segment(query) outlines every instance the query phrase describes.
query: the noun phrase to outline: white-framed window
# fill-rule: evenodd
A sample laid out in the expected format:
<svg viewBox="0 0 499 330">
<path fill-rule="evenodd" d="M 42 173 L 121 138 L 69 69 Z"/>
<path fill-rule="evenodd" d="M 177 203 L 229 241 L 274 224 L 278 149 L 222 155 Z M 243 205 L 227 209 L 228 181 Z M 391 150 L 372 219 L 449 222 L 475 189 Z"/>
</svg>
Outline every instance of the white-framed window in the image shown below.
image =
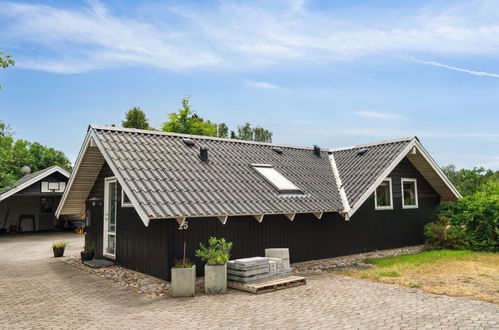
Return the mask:
<svg viewBox="0 0 499 330">
<path fill-rule="evenodd" d="M 393 205 L 392 182 L 392 178 L 387 178 L 382 181 L 375 191 L 375 210 L 393 210 Z"/>
<path fill-rule="evenodd" d="M 124 189 L 121 189 L 121 206 L 124 207 L 133 207 L 133 206 L 130 200 L 124 191 Z"/>
<path fill-rule="evenodd" d="M 116 239 L 117 217 L 117 181 L 115 177 L 109 177 L 105 178 L 104 187 L 104 217 L 103 226 L 104 224 L 103 233 L 103 255 L 110 258 L 114 259 L 116 254 Z"/>
<path fill-rule="evenodd" d="M 252 164 L 252 167 L 263 177 L 275 188 L 281 193 L 286 194 L 302 194 L 302 191 L 294 184 L 271 165 L 267 164 Z"/>
<path fill-rule="evenodd" d="M 418 199 L 417 184 L 417 180 L 414 178 L 402 178 L 401 180 L 402 198 L 402 207 L 405 209 L 418 208 Z"/>
</svg>

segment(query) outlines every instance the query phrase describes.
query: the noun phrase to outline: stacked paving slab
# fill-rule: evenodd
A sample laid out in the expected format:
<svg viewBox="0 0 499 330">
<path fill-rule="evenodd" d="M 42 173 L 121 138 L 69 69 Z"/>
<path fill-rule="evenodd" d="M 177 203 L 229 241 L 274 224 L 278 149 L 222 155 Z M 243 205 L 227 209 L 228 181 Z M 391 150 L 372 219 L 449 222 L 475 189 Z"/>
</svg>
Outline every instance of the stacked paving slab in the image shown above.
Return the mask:
<svg viewBox="0 0 499 330">
<path fill-rule="evenodd" d="M 253 283 L 263 282 L 292 275 L 292 269 L 290 268 L 289 251 L 288 249 L 265 249 L 266 257 L 256 257 L 230 260 L 227 265 L 227 278 L 232 281 L 246 284 Z"/>
</svg>

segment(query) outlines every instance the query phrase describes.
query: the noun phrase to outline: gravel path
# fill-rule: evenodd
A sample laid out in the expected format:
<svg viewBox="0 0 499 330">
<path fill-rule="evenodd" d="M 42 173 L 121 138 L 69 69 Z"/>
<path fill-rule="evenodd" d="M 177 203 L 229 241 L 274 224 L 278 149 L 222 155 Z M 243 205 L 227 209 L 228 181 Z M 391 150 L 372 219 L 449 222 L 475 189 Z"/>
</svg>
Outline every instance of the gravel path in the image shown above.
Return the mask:
<svg viewBox="0 0 499 330">
<path fill-rule="evenodd" d="M 390 328 L 447 328 L 490 329 L 499 327 L 499 306 L 488 303 L 428 294 L 418 290 L 344 277 L 321 272 L 309 276 L 307 285 L 260 295 L 254 295 L 232 290 L 228 294 L 213 296 L 201 294 L 193 298 L 148 297 L 118 285 L 111 281 L 51 258 L 50 242 L 64 239 L 72 241 L 68 253 L 78 252 L 83 244 L 82 237 L 73 234 L 39 233 L 40 234 L 6 235 L 0 237 L 0 329 L 61 328 L 73 329 L 162 328 L 352 328 L 367 329 Z"/>
</svg>

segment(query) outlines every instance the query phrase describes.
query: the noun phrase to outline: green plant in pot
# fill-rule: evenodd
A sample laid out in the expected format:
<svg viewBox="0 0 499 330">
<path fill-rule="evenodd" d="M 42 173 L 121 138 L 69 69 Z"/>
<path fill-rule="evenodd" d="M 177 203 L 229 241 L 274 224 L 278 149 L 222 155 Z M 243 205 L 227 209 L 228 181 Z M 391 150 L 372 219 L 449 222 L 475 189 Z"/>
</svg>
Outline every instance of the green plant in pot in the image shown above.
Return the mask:
<svg viewBox="0 0 499 330">
<path fill-rule="evenodd" d="M 172 288 L 171 292 L 173 297 L 191 297 L 195 295 L 196 279 L 196 267 L 186 256 L 186 244 L 184 241 L 184 247 L 183 258 L 179 260 L 174 260 L 174 266 L 171 271 L 172 277 Z"/>
<path fill-rule="evenodd" d="M 85 243 L 84 249 L 85 250 L 80 253 L 81 255 L 81 259 L 82 263 L 85 261 L 92 260 L 94 256 L 95 251 L 95 247 L 96 247 L 94 242 L 89 241 Z"/>
<path fill-rule="evenodd" d="M 202 243 L 200 243 L 200 248 L 196 252 L 196 256 L 207 262 L 205 266 L 205 293 L 225 293 L 227 289 L 227 263 L 230 257 L 230 251 L 232 247 L 232 242 L 228 242 L 223 238 L 219 238 L 211 237 L 208 242 L 208 246 L 206 246 Z"/>
<path fill-rule="evenodd" d="M 65 241 L 60 241 L 62 242 L 54 242 L 52 245 L 52 247 L 54 255 L 55 258 L 60 257 L 61 257 L 64 255 L 65 247 L 69 245 L 69 243 Z"/>
</svg>

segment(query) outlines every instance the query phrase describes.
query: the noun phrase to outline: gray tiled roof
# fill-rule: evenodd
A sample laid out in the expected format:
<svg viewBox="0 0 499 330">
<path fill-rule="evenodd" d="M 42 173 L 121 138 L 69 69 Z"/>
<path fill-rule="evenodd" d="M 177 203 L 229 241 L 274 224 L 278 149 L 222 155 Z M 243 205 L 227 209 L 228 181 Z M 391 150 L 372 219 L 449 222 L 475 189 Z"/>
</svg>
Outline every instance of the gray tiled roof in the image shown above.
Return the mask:
<svg viewBox="0 0 499 330">
<path fill-rule="evenodd" d="M 150 218 L 217 215 L 231 215 L 333 211 L 341 211 L 343 207 L 329 159 L 327 150 L 323 150 L 320 157 L 315 156 L 312 148 L 302 148 L 286 146 L 279 146 L 283 151 L 281 155 L 271 150 L 275 145 L 197 136 L 188 136 L 196 145 L 191 147 L 185 145 L 181 140 L 187 136 L 173 133 L 153 132 L 116 128 L 91 127 L 113 164 L 117 168 L 124 183 L 128 185 L 144 211 Z M 255 163 L 272 165 L 303 191 L 304 195 L 281 195 L 261 176 L 250 166 Z M 209 163 L 202 162 L 198 156 L 200 146 L 209 147 Z"/>
<path fill-rule="evenodd" d="M 332 151 L 341 180 L 343 186 L 350 206 L 354 205 L 383 172 L 395 159 L 410 142 L 413 138 L 406 138 L 404 139 L 389 141 L 368 145 L 358 146 Z M 366 149 L 365 153 L 361 155 L 357 153 L 362 149 Z"/>
</svg>

